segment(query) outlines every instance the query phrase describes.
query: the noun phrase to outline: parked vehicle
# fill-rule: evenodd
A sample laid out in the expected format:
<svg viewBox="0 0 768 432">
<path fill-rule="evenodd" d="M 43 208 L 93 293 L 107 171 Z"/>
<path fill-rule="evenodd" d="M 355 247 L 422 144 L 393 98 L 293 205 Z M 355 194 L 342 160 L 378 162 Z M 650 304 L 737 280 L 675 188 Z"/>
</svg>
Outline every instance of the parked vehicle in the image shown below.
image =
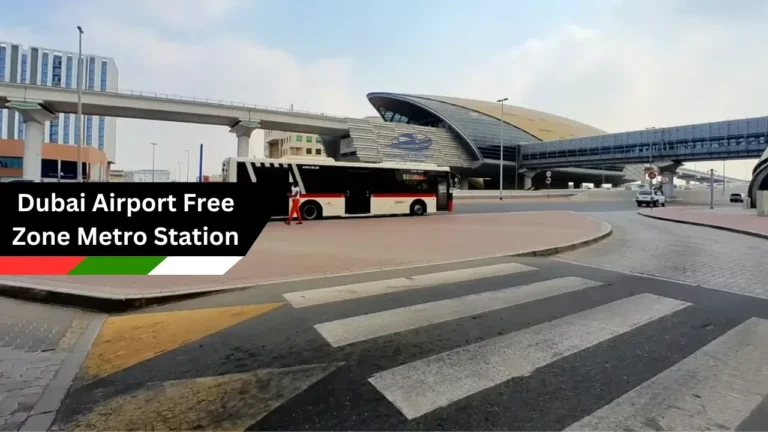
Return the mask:
<svg viewBox="0 0 768 432">
<path fill-rule="evenodd" d="M 730 196 L 730 202 L 733 203 L 743 203 L 744 201 L 744 194 L 740 193 L 732 193 Z"/>
<path fill-rule="evenodd" d="M 664 195 L 660 191 L 654 190 L 655 191 L 647 190 L 642 190 L 637 193 L 636 198 L 636 202 L 638 207 L 646 206 L 651 207 L 656 207 L 660 205 L 665 208 L 666 203 L 666 199 Z"/>
</svg>

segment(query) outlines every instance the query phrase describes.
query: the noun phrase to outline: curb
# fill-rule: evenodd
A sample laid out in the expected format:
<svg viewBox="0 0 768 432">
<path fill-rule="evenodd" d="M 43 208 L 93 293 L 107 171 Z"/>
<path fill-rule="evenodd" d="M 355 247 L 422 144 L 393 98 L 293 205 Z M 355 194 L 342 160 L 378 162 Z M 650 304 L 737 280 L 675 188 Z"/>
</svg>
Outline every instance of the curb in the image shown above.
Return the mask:
<svg viewBox="0 0 768 432">
<path fill-rule="evenodd" d="M 503 257 L 544 257 L 578 249 L 592 245 L 606 238 L 612 234 L 612 227 L 606 222 L 600 220 L 602 228 L 600 233 L 574 242 L 544 249 L 538 249 L 514 253 L 465 258 L 464 259 L 376 269 L 366 269 L 354 272 L 321 275 L 285 280 L 271 280 L 260 282 L 197 290 L 192 292 L 157 294 L 142 297 L 136 296 L 121 296 L 63 289 L 53 290 L 31 284 L 15 285 L 0 282 L 0 295 L 9 297 L 74 307 L 91 310 L 103 313 L 118 313 L 219 293 L 246 289 L 264 285 L 292 282 L 341 276 L 439 265 Z M 580 215 L 591 219 L 598 220 L 589 216 Z"/>
<path fill-rule="evenodd" d="M 735 233 L 764 239 L 768 239 L 768 235 L 751 231 L 728 227 L 692 221 L 681 220 L 648 214 L 637 211 L 642 216 L 653 219 L 666 221 L 676 223 L 698 226 L 711 228 Z"/>
</svg>

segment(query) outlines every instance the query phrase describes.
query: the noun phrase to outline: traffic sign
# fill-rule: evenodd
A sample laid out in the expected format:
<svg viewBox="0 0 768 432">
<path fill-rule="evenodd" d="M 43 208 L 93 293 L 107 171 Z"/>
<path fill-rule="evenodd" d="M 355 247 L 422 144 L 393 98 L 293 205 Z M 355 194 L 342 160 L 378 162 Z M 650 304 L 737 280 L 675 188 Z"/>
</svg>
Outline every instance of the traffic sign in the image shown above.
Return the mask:
<svg viewBox="0 0 768 432">
<path fill-rule="evenodd" d="M 648 174 L 648 178 L 652 180 L 656 178 L 657 175 L 656 172 L 649 172 Z"/>
<path fill-rule="evenodd" d="M 667 177 L 661 177 L 661 183 L 664 184 L 668 184 L 669 182 L 669 178 Z"/>
<path fill-rule="evenodd" d="M 546 178 L 546 183 L 549 184 L 551 183 L 551 178 Z"/>
<path fill-rule="evenodd" d="M 551 171 L 547 171 L 546 173 L 546 177 L 548 178 L 551 177 Z"/>
</svg>

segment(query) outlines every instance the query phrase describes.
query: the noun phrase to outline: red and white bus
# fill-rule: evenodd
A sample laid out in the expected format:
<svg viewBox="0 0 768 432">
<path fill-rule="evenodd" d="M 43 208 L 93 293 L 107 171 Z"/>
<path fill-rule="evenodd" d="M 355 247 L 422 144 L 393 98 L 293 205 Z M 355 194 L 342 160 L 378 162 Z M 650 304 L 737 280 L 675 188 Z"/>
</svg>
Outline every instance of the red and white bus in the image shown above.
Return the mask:
<svg viewBox="0 0 768 432">
<path fill-rule="evenodd" d="M 377 164 L 338 162 L 330 158 L 301 157 L 276 159 L 229 158 L 223 162 L 222 175 L 224 182 L 256 182 L 260 175 L 276 179 L 285 179 L 287 192 L 294 181 L 299 185 L 301 202 L 300 211 L 303 219 L 311 220 L 326 217 L 387 215 L 423 215 L 440 211 L 451 211 L 453 204 L 452 188 L 454 177 L 448 168 L 430 164 L 404 163 L 381 163 Z M 276 210 L 275 218 L 288 216 L 290 201 L 287 196 L 285 208 Z"/>
</svg>

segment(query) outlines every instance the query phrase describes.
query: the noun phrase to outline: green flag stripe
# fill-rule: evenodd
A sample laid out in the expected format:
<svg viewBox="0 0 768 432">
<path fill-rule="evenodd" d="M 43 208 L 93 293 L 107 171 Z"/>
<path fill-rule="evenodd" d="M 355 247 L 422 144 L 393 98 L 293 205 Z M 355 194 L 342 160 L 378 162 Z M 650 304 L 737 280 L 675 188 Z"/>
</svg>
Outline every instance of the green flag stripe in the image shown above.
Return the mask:
<svg viewBox="0 0 768 432">
<path fill-rule="evenodd" d="M 147 275 L 167 257 L 129 256 L 121 257 L 95 256 L 93 257 L 86 257 L 82 262 L 69 272 L 69 275 Z"/>
</svg>

